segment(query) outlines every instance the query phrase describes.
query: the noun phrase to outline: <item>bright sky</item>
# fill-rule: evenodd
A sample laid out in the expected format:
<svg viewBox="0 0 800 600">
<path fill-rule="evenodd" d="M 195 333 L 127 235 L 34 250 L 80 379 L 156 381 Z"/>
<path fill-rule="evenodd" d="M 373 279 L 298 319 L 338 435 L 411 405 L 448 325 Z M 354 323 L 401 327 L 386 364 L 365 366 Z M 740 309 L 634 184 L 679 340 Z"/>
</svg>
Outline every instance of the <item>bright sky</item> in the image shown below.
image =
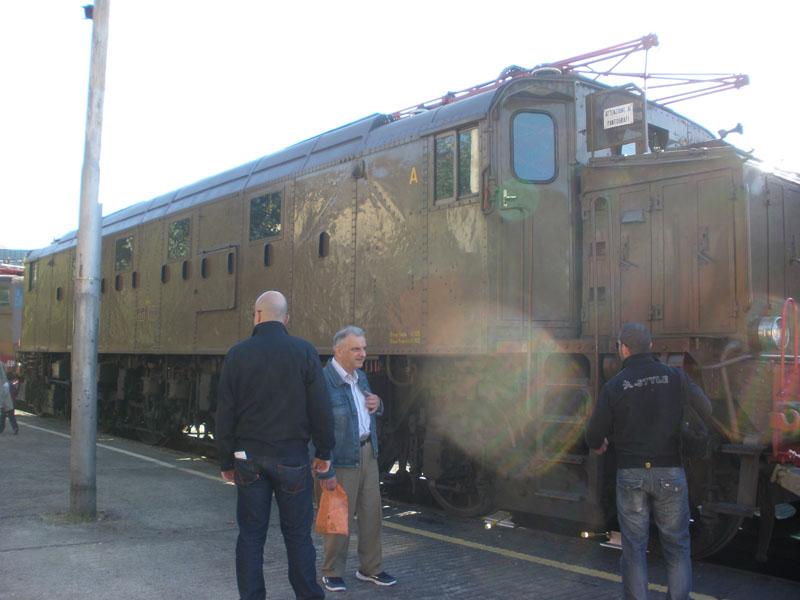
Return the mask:
<svg viewBox="0 0 800 600">
<path fill-rule="evenodd" d="M 561 0 L 553 2 L 447 0 L 405 3 L 357 0 L 287 2 L 275 0 L 111 0 L 109 45 L 102 144 L 100 198 L 104 215 L 162 194 L 376 112 L 390 112 L 492 79 L 512 63 L 528 68 L 656 33 L 661 45 L 649 52 L 649 72 L 746 73 L 752 79 L 749 87 L 671 106 L 714 132 L 743 123 L 745 135 L 732 134 L 728 140 L 785 169 L 800 171 L 797 58 L 796 31 L 800 8 L 795 0 L 763 0 L 757 4 L 712 0 L 658 2 Z M 37 0 L 4 4 L 0 24 L 0 77 L 4 91 L 0 106 L 0 192 L 2 200 L 0 247 L 36 249 L 77 228 L 92 29 L 80 6 L 91 0 Z M 627 70 L 643 70 L 643 53 L 625 63 Z"/>
</svg>

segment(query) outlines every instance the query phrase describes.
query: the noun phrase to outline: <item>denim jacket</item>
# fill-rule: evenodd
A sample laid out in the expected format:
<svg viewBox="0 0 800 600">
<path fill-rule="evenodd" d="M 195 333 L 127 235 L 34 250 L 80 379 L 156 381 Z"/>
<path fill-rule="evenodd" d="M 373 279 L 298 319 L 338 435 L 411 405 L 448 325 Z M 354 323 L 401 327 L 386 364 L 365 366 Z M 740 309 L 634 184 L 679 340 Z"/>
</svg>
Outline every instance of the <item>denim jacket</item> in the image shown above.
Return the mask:
<svg viewBox="0 0 800 600">
<path fill-rule="evenodd" d="M 360 441 L 358 415 L 350 385 L 343 380 L 333 365 L 330 359 L 323 370 L 334 417 L 335 445 L 332 454 L 332 464 L 328 472 L 319 475 L 319 479 L 328 479 L 335 476 L 334 467 L 354 467 L 360 464 Z M 383 405 L 382 400 L 377 412 L 370 415 L 370 428 L 371 442 L 376 458 L 378 455 L 376 416 L 383 414 Z M 358 370 L 358 385 L 362 392 L 366 396 L 372 393 L 364 371 Z"/>
</svg>

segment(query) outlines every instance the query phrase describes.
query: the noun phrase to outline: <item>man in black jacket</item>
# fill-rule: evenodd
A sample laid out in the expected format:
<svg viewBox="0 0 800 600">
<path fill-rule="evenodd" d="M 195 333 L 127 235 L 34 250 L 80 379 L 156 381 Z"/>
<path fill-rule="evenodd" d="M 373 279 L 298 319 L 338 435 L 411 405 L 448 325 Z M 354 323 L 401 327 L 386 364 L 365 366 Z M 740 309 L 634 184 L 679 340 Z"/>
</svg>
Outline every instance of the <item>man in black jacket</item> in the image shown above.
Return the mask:
<svg viewBox="0 0 800 600">
<path fill-rule="evenodd" d="M 324 473 L 329 469 L 334 440 L 333 417 L 319 358 L 315 348 L 306 341 L 289 335 L 285 327 L 289 319 L 286 299 L 278 291 L 267 291 L 255 303 L 253 336 L 229 349 L 220 374 L 215 433 L 223 480 L 237 485 L 237 516 L 239 531 L 236 548 L 236 567 L 239 592 L 242 600 L 264 599 L 266 594 L 263 572 L 263 552 L 268 526 L 273 492 L 279 507 L 281 526 L 289 562 L 289 579 L 297 598 L 324 598 L 324 593 L 316 579 L 316 554 L 311 538 L 313 516 L 311 472 Z M 312 439 L 316 450 L 313 463 L 309 466 L 308 443 Z"/>
<path fill-rule="evenodd" d="M 664 364 L 651 354 L 650 332 L 642 323 L 629 323 L 623 326 L 618 337 L 619 353 L 624 360 L 622 370 L 603 386 L 585 435 L 587 443 L 598 455 L 605 452 L 611 438 L 616 448 L 617 464 L 616 503 L 622 538 L 621 567 L 625 599 L 646 600 L 648 587 L 646 557 L 651 511 L 658 530 L 667 570 L 668 597 L 673 600 L 687 600 L 691 587 L 691 573 L 688 488 L 680 454 L 680 434 L 684 402 L 691 401 L 701 414 L 710 415 L 710 404 L 700 388 L 674 368 Z"/>
</svg>

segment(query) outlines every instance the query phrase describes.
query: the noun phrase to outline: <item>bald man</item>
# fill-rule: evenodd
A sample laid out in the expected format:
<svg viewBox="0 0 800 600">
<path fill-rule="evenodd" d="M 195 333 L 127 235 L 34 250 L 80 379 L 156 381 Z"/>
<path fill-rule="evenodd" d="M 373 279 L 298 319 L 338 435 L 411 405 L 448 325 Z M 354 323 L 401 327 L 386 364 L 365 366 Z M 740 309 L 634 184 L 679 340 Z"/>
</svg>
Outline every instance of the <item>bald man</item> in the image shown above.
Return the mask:
<svg viewBox="0 0 800 600">
<path fill-rule="evenodd" d="M 331 453 L 335 443 L 332 411 L 318 354 L 313 346 L 306 341 L 289 335 L 286 328 L 289 318 L 287 301 L 279 291 L 267 291 L 255 301 L 252 336 L 229 349 L 220 374 L 215 434 L 223 480 L 236 483 L 239 533 L 236 546 L 236 571 L 240 598 L 244 600 L 264 600 L 266 593 L 263 571 L 263 556 L 273 493 L 277 502 L 289 566 L 289 579 L 297 598 L 324 598 L 324 593 L 316 578 L 316 555 L 311 537 L 313 490 L 311 472 L 324 473 L 330 468 Z M 315 457 L 309 465 L 308 440 L 313 440 Z"/>
</svg>

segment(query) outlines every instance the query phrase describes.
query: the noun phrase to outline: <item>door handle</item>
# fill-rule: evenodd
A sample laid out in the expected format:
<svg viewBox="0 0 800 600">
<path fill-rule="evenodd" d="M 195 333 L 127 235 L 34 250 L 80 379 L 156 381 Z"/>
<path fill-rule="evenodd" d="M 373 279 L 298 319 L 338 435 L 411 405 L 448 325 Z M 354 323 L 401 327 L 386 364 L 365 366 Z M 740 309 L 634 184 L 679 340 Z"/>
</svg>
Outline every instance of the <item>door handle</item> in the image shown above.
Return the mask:
<svg viewBox="0 0 800 600">
<path fill-rule="evenodd" d="M 700 259 L 706 263 L 713 263 L 714 261 L 711 257 L 707 256 L 703 251 L 698 251 L 697 255 Z"/>
<path fill-rule="evenodd" d="M 516 195 L 509 195 L 507 190 L 505 188 L 503 191 L 503 206 L 506 207 L 508 206 L 508 201 L 510 200 L 514 200 L 518 199 Z"/>
</svg>

